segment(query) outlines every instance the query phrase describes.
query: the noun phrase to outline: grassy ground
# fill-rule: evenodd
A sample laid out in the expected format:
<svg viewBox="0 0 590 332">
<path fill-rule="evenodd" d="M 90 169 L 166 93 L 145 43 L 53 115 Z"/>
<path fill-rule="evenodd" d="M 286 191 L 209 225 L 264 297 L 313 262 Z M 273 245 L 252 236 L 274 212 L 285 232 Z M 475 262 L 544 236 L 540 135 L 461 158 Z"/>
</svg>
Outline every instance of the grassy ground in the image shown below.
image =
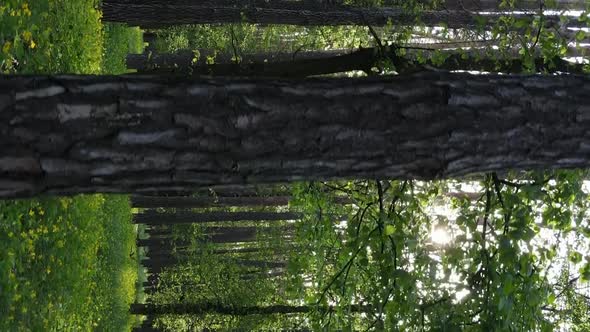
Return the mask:
<svg viewBox="0 0 590 332">
<path fill-rule="evenodd" d="M 0 5 L 0 73 L 38 73 L 119 74 L 125 72 L 124 58 L 127 53 L 141 53 L 143 48 L 142 35 L 140 29 L 111 24 L 103 25 L 100 21 L 100 12 L 97 0 L 1 0 Z"/>
<path fill-rule="evenodd" d="M 47 198 L 0 202 L 0 313 L 0 331 L 28 330 L 39 331 L 56 330 L 63 331 L 74 330 L 78 331 L 99 330 L 113 331 L 122 330 L 132 321 L 127 312 L 129 303 L 135 298 L 135 281 L 137 277 L 137 262 L 135 258 L 135 229 L 130 222 L 131 214 L 127 196 L 99 195 L 87 195 L 68 198 Z"/>
<path fill-rule="evenodd" d="M 128 331 L 135 320 L 128 313 L 128 306 L 136 297 L 136 281 L 138 277 L 138 266 L 135 239 L 137 230 L 130 222 L 131 211 L 127 197 L 110 195 L 87 195 L 67 198 L 50 197 L 28 200 L 0 201 L 0 331 Z M 0 0 L 0 73 L 41 73 L 118 74 L 126 72 L 124 58 L 127 53 L 142 52 L 142 31 L 119 25 L 101 25 L 97 0 Z"/>
</svg>

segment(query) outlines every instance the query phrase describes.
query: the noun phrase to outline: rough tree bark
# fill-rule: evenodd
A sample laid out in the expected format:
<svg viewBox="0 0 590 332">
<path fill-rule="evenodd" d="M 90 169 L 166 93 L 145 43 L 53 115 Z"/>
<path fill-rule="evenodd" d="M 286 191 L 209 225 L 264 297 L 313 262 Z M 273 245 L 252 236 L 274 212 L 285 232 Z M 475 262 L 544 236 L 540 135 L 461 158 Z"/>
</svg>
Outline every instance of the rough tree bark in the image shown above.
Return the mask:
<svg viewBox="0 0 590 332">
<path fill-rule="evenodd" d="M 409 76 L 350 79 L 280 80 L 135 76 L 7 76 L 0 78 L 0 197 L 24 197 L 43 193 L 62 194 L 89 192 L 135 192 L 165 190 L 186 190 L 218 184 L 266 183 L 339 178 L 364 178 L 431 179 L 463 176 L 467 174 L 510 169 L 583 168 L 590 166 L 590 138 L 587 129 L 590 123 L 590 77 L 571 75 L 547 76 L 472 75 L 461 73 L 430 72 Z"/>
<path fill-rule="evenodd" d="M 172 3 L 167 0 L 153 0 L 148 3 L 134 4 L 103 2 L 103 21 L 126 23 L 130 25 L 153 29 L 185 24 L 202 24 L 235 23 L 247 22 L 257 24 L 284 24 L 306 26 L 370 25 L 375 26 L 385 26 L 391 22 L 395 25 L 413 25 L 420 23 L 429 26 L 438 26 L 443 24 L 449 28 L 458 28 L 471 29 L 481 26 L 492 26 L 502 14 L 492 13 L 484 15 L 475 14 L 460 10 L 422 11 L 417 19 L 416 15 L 407 12 L 400 8 L 385 7 L 377 8 L 340 7 L 336 8 L 326 8 L 317 10 L 303 9 L 298 10 L 277 8 L 210 6 L 191 3 Z M 544 15 L 544 22 L 547 27 L 555 27 L 562 26 L 558 15 Z M 518 14 L 510 13 L 513 18 L 533 21 L 535 14 Z"/>
</svg>

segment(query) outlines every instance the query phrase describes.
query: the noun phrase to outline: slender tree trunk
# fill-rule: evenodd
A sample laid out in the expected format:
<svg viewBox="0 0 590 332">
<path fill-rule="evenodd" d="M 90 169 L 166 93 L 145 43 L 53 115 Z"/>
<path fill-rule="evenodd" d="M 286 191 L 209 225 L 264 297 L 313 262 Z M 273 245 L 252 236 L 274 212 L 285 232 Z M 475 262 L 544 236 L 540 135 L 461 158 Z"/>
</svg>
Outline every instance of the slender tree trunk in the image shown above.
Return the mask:
<svg viewBox="0 0 590 332">
<path fill-rule="evenodd" d="M 159 268 L 171 266 L 175 265 L 180 261 L 176 258 L 172 257 L 168 258 L 156 258 L 158 259 L 151 258 L 141 259 L 141 264 L 146 267 L 159 267 Z"/>
<path fill-rule="evenodd" d="M 454 53 L 445 58 L 444 62 L 441 64 L 434 62 L 432 57 L 429 57 L 426 63 L 434 67 L 449 71 L 458 70 L 465 70 L 487 72 L 497 72 L 517 74 L 525 71 L 525 63 L 520 57 L 508 58 L 507 59 L 487 57 L 478 55 L 477 52 L 467 52 L 463 53 Z M 542 57 L 535 57 L 532 62 L 532 69 L 536 72 L 561 72 L 573 74 L 585 74 L 587 65 L 582 64 L 572 63 L 557 57 L 550 59 L 546 59 Z"/>
<path fill-rule="evenodd" d="M 421 12 L 418 21 L 416 15 L 408 13 L 402 9 L 389 7 L 377 8 L 361 8 L 349 7 L 327 8 L 318 10 L 244 7 L 205 6 L 198 4 L 176 4 L 163 0 L 146 3 L 129 5 L 119 3 L 103 2 L 103 21 L 112 22 L 120 22 L 144 28 L 161 28 L 175 25 L 192 24 L 238 23 L 245 22 L 257 24 L 283 24 L 307 26 L 369 25 L 374 26 L 385 26 L 392 22 L 395 25 L 414 25 L 419 22 L 427 26 L 438 26 L 443 24 L 449 28 L 458 28 L 471 29 L 482 26 L 491 27 L 502 14 L 495 14 L 479 15 L 459 10 L 425 11 Z M 544 21 L 547 26 L 559 26 L 559 15 L 544 16 Z M 510 14 L 513 18 L 533 21 L 535 15 L 529 14 Z"/>
<path fill-rule="evenodd" d="M 224 243 L 236 243 L 257 242 L 257 233 L 256 228 L 252 227 L 242 227 L 241 229 L 237 229 L 234 231 L 225 232 L 216 234 L 210 234 L 205 237 L 207 242 L 215 243 L 219 244 Z"/>
<path fill-rule="evenodd" d="M 236 264 L 246 267 L 253 267 L 261 269 L 286 268 L 287 264 L 287 262 L 280 261 L 276 261 L 252 260 L 236 260 Z"/>
<path fill-rule="evenodd" d="M 359 70 L 369 72 L 373 66 L 382 57 L 375 49 L 369 48 L 355 51 L 350 53 L 333 52 L 327 51 L 322 58 L 320 52 L 316 52 L 310 57 L 300 56 L 298 60 L 291 60 L 276 62 L 261 61 L 255 62 L 247 61 L 239 63 L 231 62 L 219 62 L 212 64 L 194 64 L 189 59 L 189 55 L 183 53 L 176 55 L 158 55 L 150 57 L 146 69 L 139 69 L 140 73 L 176 74 L 191 75 L 234 76 L 269 77 L 304 77 Z"/>
<path fill-rule="evenodd" d="M 164 304 L 160 305 L 154 304 L 147 304 L 133 303 L 130 308 L 130 313 L 143 315 L 184 314 L 193 314 L 197 315 L 209 313 L 215 313 L 223 315 L 234 315 L 238 316 L 255 315 L 284 314 L 288 314 L 307 313 L 315 310 L 326 311 L 334 310 L 336 308 L 330 307 L 304 306 L 274 305 L 268 306 L 255 306 L 245 307 L 225 306 L 220 304 L 214 303 L 184 304 Z M 371 306 L 351 305 L 347 310 L 354 312 L 371 312 Z"/>
<path fill-rule="evenodd" d="M 281 62 L 265 62 L 240 64 L 232 63 L 222 63 L 199 65 L 194 65 L 185 59 L 179 66 L 173 63 L 163 64 L 165 66 L 149 70 L 141 70 L 145 73 L 148 72 L 170 74 L 226 76 L 277 77 L 306 77 L 352 71 L 363 71 L 369 73 L 380 61 L 390 60 L 397 72 L 403 73 L 419 71 L 421 66 L 411 55 L 406 58 L 398 56 L 393 48 L 384 53 L 379 48 L 362 48 L 347 54 L 333 55 L 329 53 L 322 57 Z M 435 62 L 431 53 L 427 52 L 422 55 L 428 65 L 449 71 L 456 70 L 466 70 L 511 73 L 522 73 L 524 68 L 520 55 L 516 54 L 514 58 L 502 59 L 497 56 L 491 57 L 486 55 L 480 50 L 468 50 L 461 53 L 454 51 L 444 51 L 446 58 L 442 63 Z M 551 71 L 556 71 L 580 74 L 584 73 L 585 65 L 570 63 L 558 57 L 551 59 L 536 57 L 533 62 L 533 68 L 536 72 Z M 411 54 L 415 56 L 417 52 L 412 52 Z"/>
<path fill-rule="evenodd" d="M 220 197 L 249 197 L 272 196 L 286 196 L 291 195 L 291 190 L 288 183 L 256 184 L 247 184 L 243 183 L 241 184 L 221 184 L 195 188 L 194 190 L 194 194 L 199 196 Z"/>
<path fill-rule="evenodd" d="M 149 238 L 147 239 L 138 239 L 136 242 L 138 247 L 148 247 L 154 250 L 155 251 L 159 249 L 169 248 L 172 249 L 174 248 L 172 241 L 168 239 Z"/>
<path fill-rule="evenodd" d="M 285 275 L 285 271 L 283 270 L 275 270 L 270 272 L 266 271 L 252 271 L 247 273 L 240 276 L 240 280 L 247 281 L 255 280 L 256 279 L 266 279 L 270 278 L 281 277 Z"/>
<path fill-rule="evenodd" d="M 144 53 L 155 52 L 156 50 L 156 44 L 157 36 L 155 33 L 151 32 L 144 32 L 143 35 L 143 39 L 144 43 L 148 43 L 144 50 Z M 130 68 L 128 69 L 132 69 L 134 68 Z"/>
<path fill-rule="evenodd" d="M 215 56 L 215 63 L 230 64 L 236 63 L 234 55 L 225 53 L 217 54 L 212 50 L 201 49 L 196 52 L 192 50 L 181 50 L 173 54 L 159 53 L 128 54 L 126 60 L 127 69 L 135 69 L 141 72 L 153 70 L 160 68 L 171 68 L 175 67 L 180 68 L 177 72 L 188 72 L 191 67 L 207 65 L 207 58 L 211 56 Z M 331 57 L 348 53 L 348 50 L 336 49 L 338 50 L 320 51 L 287 52 L 248 54 L 243 55 L 239 62 L 245 65 L 252 63 L 277 62 L 291 62 L 299 60 L 305 60 Z"/>
<path fill-rule="evenodd" d="M 216 207 L 268 206 L 283 206 L 288 204 L 291 197 L 287 196 L 255 197 L 164 197 L 148 196 L 132 195 L 131 200 L 132 206 L 140 208 L 156 208 L 160 207 L 167 208 L 193 208 Z"/>
<path fill-rule="evenodd" d="M 128 192 L 186 190 L 218 184 L 266 183 L 339 178 L 367 178 L 426 179 L 455 177 L 467 174 L 511 169 L 586 168 L 590 166 L 590 139 L 587 135 L 590 116 L 590 78 L 576 75 L 545 76 L 473 75 L 462 73 L 429 72 L 408 76 L 353 79 L 278 80 L 136 76 L 5 76 L 0 79 L 0 197 L 9 198 L 37 195 L 94 192 Z M 199 221 L 192 216 L 173 220 L 187 222 Z M 159 223 L 155 214 L 148 222 Z M 281 219 L 297 219 L 296 214 Z M 209 215 L 209 221 L 222 219 Z"/>
<path fill-rule="evenodd" d="M 144 5 L 148 2 L 151 4 L 156 3 L 174 6 L 193 6 L 195 5 L 212 8 L 221 7 L 246 8 L 258 8 L 296 10 L 322 10 L 328 8 L 336 8 L 343 7 L 335 1 L 309 0 L 228 0 L 142 0 L 103 0 L 103 3 L 111 4 L 124 4 L 129 6 Z"/>
<path fill-rule="evenodd" d="M 178 211 L 174 213 L 161 213 L 150 211 L 140 214 L 134 215 L 133 222 L 151 225 L 158 224 L 172 224 L 195 223 L 220 222 L 255 221 L 271 221 L 294 220 L 301 218 L 303 214 L 291 212 L 209 212 L 199 213 L 183 211 Z"/>
<path fill-rule="evenodd" d="M 257 253 L 263 250 L 262 248 L 258 247 L 251 247 L 246 248 L 228 249 L 216 249 L 211 252 L 216 255 L 233 254 L 253 253 Z"/>
<path fill-rule="evenodd" d="M 445 0 L 441 2 L 440 9 L 459 10 L 484 11 L 511 10 L 511 8 L 501 6 L 502 1 L 496 0 Z M 575 10 L 585 10 L 587 6 L 586 0 L 556 0 L 553 5 L 548 2 L 544 2 L 544 9 Z M 516 0 L 512 10 L 522 10 L 537 11 L 540 9 L 541 1 L 537 0 Z M 388 4 L 387 0 L 383 3 Z"/>
</svg>

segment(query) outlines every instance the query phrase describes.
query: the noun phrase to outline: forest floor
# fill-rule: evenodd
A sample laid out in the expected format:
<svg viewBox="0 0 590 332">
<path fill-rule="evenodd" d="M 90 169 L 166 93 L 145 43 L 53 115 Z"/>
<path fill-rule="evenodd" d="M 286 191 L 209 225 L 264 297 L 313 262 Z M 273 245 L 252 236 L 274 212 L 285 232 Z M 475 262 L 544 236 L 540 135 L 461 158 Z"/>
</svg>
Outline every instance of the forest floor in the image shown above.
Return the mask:
<svg viewBox="0 0 590 332">
<path fill-rule="evenodd" d="M 111 331 L 129 331 L 135 320 L 128 312 L 129 304 L 136 299 L 136 282 L 139 273 L 137 249 L 135 243 L 137 228 L 130 223 L 131 209 L 127 196 L 95 194 L 70 197 L 44 197 L 26 200 L 0 201 L 0 331 L 88 331 L 92 330 Z M 97 0 L 2 0 L 0 4 L 0 74 L 25 73 L 121 74 L 126 72 L 125 57 L 127 53 L 141 53 L 143 49 L 142 31 L 136 28 L 101 23 Z"/>
</svg>

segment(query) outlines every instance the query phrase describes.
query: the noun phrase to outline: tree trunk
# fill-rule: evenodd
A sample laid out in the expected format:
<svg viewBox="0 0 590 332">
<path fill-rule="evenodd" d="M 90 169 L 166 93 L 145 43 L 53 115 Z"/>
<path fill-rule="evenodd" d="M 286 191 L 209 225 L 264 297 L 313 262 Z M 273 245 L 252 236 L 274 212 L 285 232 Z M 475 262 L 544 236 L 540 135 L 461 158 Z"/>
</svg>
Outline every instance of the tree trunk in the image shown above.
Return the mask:
<svg viewBox="0 0 590 332">
<path fill-rule="evenodd" d="M 416 52 L 411 52 L 411 56 L 405 58 L 397 55 L 393 47 L 383 53 L 379 48 L 362 48 L 347 54 L 334 55 L 327 53 L 324 57 L 304 58 L 295 61 L 275 62 L 241 63 L 222 63 L 198 65 L 194 65 L 187 59 L 182 60 L 181 64 L 160 62 L 161 67 L 157 65 L 152 69 L 139 70 L 140 72 L 149 73 L 195 75 L 230 76 L 271 77 L 280 77 L 284 78 L 295 77 L 306 77 L 352 71 L 363 71 L 369 73 L 380 61 L 390 60 L 397 72 L 402 73 L 419 71 L 421 66 L 415 59 Z M 443 51 L 446 57 L 443 63 L 434 62 L 431 52 L 423 52 L 423 57 L 427 59 L 425 63 L 431 66 L 449 71 L 456 70 L 466 70 L 511 73 L 522 73 L 524 68 L 522 59 L 518 54 L 513 58 L 502 59 L 499 55 L 488 56 L 481 50 L 467 50 L 461 53 L 453 51 Z M 584 74 L 585 65 L 570 63 L 558 57 L 551 59 L 536 57 L 533 64 L 535 72 L 552 71 L 557 71 L 578 74 Z M 182 56 L 168 55 L 173 58 Z"/>
<path fill-rule="evenodd" d="M 128 6 L 143 5 L 147 2 L 152 3 L 157 3 L 175 6 L 193 6 L 195 5 L 212 8 L 219 7 L 247 8 L 267 8 L 274 9 L 297 10 L 320 10 L 328 8 L 336 8 L 343 7 L 336 1 L 314 0 L 233 0 L 147 0 L 103 0 L 103 3 L 114 4 L 124 4 Z"/>
<path fill-rule="evenodd" d="M 205 241 L 208 242 L 220 244 L 223 243 L 234 243 L 257 242 L 257 232 L 255 227 L 242 227 L 234 231 L 225 232 L 216 234 L 209 234 L 205 236 Z"/>
<path fill-rule="evenodd" d="M 304 306 L 275 305 L 267 306 L 253 306 L 245 307 L 225 306 L 221 304 L 213 303 L 185 304 L 145 304 L 135 303 L 130 305 L 130 314 L 148 315 L 179 314 L 190 314 L 199 315 L 209 313 L 214 313 L 224 315 L 234 315 L 238 316 L 255 315 L 284 314 L 288 314 L 307 313 L 315 310 L 326 311 L 330 311 L 336 309 L 333 307 Z M 352 305 L 346 309 L 355 312 L 371 312 L 371 306 Z"/>
<path fill-rule="evenodd" d="M 585 168 L 590 167 L 590 139 L 587 134 L 590 117 L 590 77 L 571 75 L 549 76 L 470 75 L 465 73 L 428 72 L 410 76 L 351 79 L 281 80 L 139 76 L 5 76 L 0 79 L 0 197 L 8 198 L 52 194 L 186 190 L 218 184 L 264 183 L 343 178 L 363 178 L 428 179 L 456 177 L 474 173 L 512 169 Z M 197 221 L 192 214 L 181 222 Z M 290 215 L 282 219 L 296 219 L 298 215 Z M 157 218 L 151 218 L 149 223 L 158 223 Z M 226 217 L 209 217 L 211 221 Z"/>
<path fill-rule="evenodd" d="M 445 0 L 441 2 L 440 9 L 457 10 L 484 11 L 511 10 L 509 7 L 502 7 L 499 5 L 503 2 L 499 0 Z M 551 9 L 568 10 L 585 10 L 587 5 L 586 0 L 556 0 L 554 5 L 544 2 L 544 10 Z M 519 10 L 538 11 L 540 8 L 541 1 L 537 0 L 516 0 L 512 10 Z M 385 0 L 383 4 L 387 4 L 389 1 Z M 424 2 L 428 3 L 430 1 L 426 0 Z"/>
<path fill-rule="evenodd" d="M 434 67 L 448 71 L 459 70 L 465 70 L 487 72 L 496 72 L 517 74 L 525 72 L 524 62 L 520 57 L 508 58 L 506 59 L 481 56 L 475 52 L 468 51 L 464 53 L 453 53 L 446 57 L 442 64 L 434 63 L 432 57 L 428 57 L 427 64 Z M 573 74 L 584 74 L 586 65 L 569 62 L 558 57 L 551 59 L 546 59 L 542 57 L 537 57 L 533 59 L 532 68 L 535 72 L 561 72 Z"/>
<path fill-rule="evenodd" d="M 153 249 L 151 250 L 156 250 L 160 249 L 167 248 L 173 249 L 173 245 L 172 241 L 168 239 L 149 238 L 147 239 L 140 239 L 136 240 L 137 246 L 140 247 L 147 247 Z"/>
<path fill-rule="evenodd" d="M 275 270 L 270 272 L 266 271 L 251 271 L 240 276 L 240 280 L 245 281 L 251 281 L 257 279 L 266 279 L 270 278 L 281 277 L 285 275 L 285 271 L 283 270 Z"/>
<path fill-rule="evenodd" d="M 167 0 L 150 1 L 152 2 L 131 5 L 119 3 L 103 2 L 103 22 L 120 22 L 135 26 L 153 29 L 185 24 L 209 24 L 228 23 L 283 24 L 305 26 L 331 26 L 354 25 L 386 26 L 391 22 L 395 25 L 414 25 L 418 22 L 426 26 L 437 26 L 444 25 L 449 28 L 471 29 L 483 26 L 492 27 L 498 18 L 506 15 L 492 13 L 485 15 L 474 14 L 460 10 L 454 11 L 447 10 L 439 11 L 423 11 L 419 14 L 419 18 L 399 8 L 384 7 L 378 8 L 339 7 L 314 10 L 302 9 L 298 10 L 274 8 L 246 7 L 205 6 L 198 4 L 177 4 L 171 3 Z M 559 15 L 545 15 L 544 20 L 547 27 L 560 26 Z M 527 20 L 533 21 L 535 14 L 514 14 L 509 15 L 518 20 Z"/>
<path fill-rule="evenodd" d="M 358 70 L 369 72 L 376 62 L 383 57 L 374 48 L 367 48 L 344 54 L 327 51 L 322 58 L 318 52 L 314 52 L 313 57 L 300 56 L 298 60 L 290 60 L 278 62 L 269 62 L 261 61 L 257 62 L 245 61 L 238 63 L 232 62 L 208 64 L 194 64 L 187 58 L 192 57 L 184 53 L 176 55 L 157 55 L 148 60 L 147 68 L 138 70 L 142 73 L 176 74 L 189 75 L 234 76 L 267 77 L 306 77 Z"/>
<path fill-rule="evenodd" d="M 166 197 L 148 196 L 132 195 L 131 202 L 133 207 L 144 208 L 194 208 L 217 207 L 267 206 L 283 206 L 288 205 L 291 196 L 258 197 Z"/>
<path fill-rule="evenodd" d="M 160 68 L 179 68 L 177 72 L 188 72 L 190 67 L 199 66 L 207 66 L 207 57 L 215 56 L 215 63 L 219 63 L 232 64 L 236 62 L 233 54 L 225 53 L 217 54 L 212 50 L 201 49 L 196 52 L 192 50 L 181 50 L 173 54 L 159 53 L 128 54 L 126 60 L 126 66 L 130 69 L 135 69 L 141 72 L 148 71 Z M 349 50 L 337 49 L 338 50 L 315 51 L 291 52 L 263 53 L 257 53 L 241 55 L 240 63 L 246 65 L 251 63 L 278 62 L 291 62 L 299 60 L 305 60 L 323 58 L 346 54 Z"/>
<path fill-rule="evenodd" d="M 253 260 L 236 260 L 236 264 L 246 267 L 253 267 L 261 269 L 269 269 L 282 268 L 286 268 L 287 264 L 287 262 L 277 261 L 273 261 Z"/>
<path fill-rule="evenodd" d="M 142 214 L 135 214 L 132 222 L 151 225 L 158 224 L 173 224 L 196 223 L 219 222 L 257 221 L 272 221 L 295 220 L 301 218 L 303 214 L 291 212 L 208 212 L 198 213 L 186 211 L 179 211 L 172 213 L 161 213 L 152 211 L 148 211 Z"/>
<path fill-rule="evenodd" d="M 218 255 L 231 254 L 255 253 L 257 253 L 263 250 L 262 248 L 258 247 L 250 247 L 246 248 L 228 249 L 216 249 L 212 251 L 212 254 Z"/>
</svg>

